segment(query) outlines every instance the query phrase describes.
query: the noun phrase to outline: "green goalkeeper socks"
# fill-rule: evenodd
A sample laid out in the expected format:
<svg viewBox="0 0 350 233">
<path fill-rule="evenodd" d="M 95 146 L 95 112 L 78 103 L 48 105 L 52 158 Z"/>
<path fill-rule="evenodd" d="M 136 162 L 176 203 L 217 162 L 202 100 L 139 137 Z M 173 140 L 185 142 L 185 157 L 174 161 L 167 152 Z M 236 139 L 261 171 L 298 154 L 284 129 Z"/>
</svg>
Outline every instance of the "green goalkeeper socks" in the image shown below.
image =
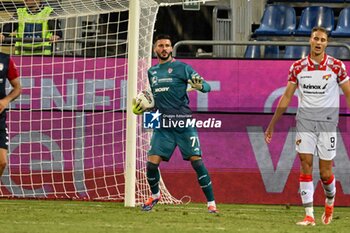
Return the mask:
<svg viewBox="0 0 350 233">
<path fill-rule="evenodd" d="M 198 181 L 205 195 L 208 202 L 213 201 L 214 201 L 214 196 L 212 186 L 212 184 L 208 171 L 205 166 L 201 158 L 200 160 L 191 161 L 191 164 L 197 174 Z"/>
<path fill-rule="evenodd" d="M 146 165 L 147 171 L 147 180 L 151 190 L 152 194 L 157 194 L 159 191 L 159 186 L 160 174 L 158 169 L 159 165 L 160 164 L 156 164 L 149 162 L 148 161 Z"/>
</svg>

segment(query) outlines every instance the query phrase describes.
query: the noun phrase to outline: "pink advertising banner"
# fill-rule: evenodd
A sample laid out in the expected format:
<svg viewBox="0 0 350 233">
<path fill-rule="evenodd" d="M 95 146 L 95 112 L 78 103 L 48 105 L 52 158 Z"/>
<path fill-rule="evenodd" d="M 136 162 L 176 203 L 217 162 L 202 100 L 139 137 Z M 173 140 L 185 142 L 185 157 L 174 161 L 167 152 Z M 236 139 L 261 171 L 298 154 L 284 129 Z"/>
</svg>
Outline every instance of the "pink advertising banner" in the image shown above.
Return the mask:
<svg viewBox="0 0 350 233">
<path fill-rule="evenodd" d="M 44 183 L 44 186 L 36 187 L 47 191 L 54 190 L 65 190 L 66 197 L 86 195 L 92 198 L 102 196 L 99 192 L 112 194 L 116 191 L 113 183 L 120 179 L 115 177 L 115 171 L 122 169 L 125 132 L 121 129 L 125 122 L 125 115 L 121 112 L 109 110 L 119 110 L 126 95 L 122 91 L 125 78 L 121 74 L 124 67 L 118 65 L 123 63 L 115 59 L 100 59 L 84 62 L 83 58 L 72 58 L 63 62 L 56 58 L 57 67 L 53 68 L 49 65 L 36 69 L 29 68 L 43 62 L 23 58 L 17 61 L 22 69 L 22 79 L 31 81 L 24 87 L 23 98 L 15 103 L 15 107 L 23 110 L 10 112 L 11 164 L 2 179 L 1 191 L 9 195 L 17 191 L 8 187 L 14 183 L 21 187 L 21 192 L 32 189 L 30 182 Z M 300 204 L 298 189 L 299 163 L 295 150 L 295 122 L 293 113 L 283 116 L 278 125 L 272 143 L 268 146 L 264 141 L 264 131 L 287 82 L 288 70 L 293 61 L 245 60 L 210 60 L 204 59 L 188 60 L 180 60 L 190 65 L 210 83 L 212 92 L 206 94 L 190 92 L 191 107 L 199 112 L 195 114 L 196 118 L 205 120 L 210 118 L 222 121 L 221 127 L 217 129 L 198 129 L 204 161 L 212 175 L 217 201 L 223 203 L 239 203 Z M 161 169 L 166 186 L 175 197 L 190 195 L 193 201 L 204 201 L 190 164 L 182 160 L 180 153 L 176 151 L 169 163 L 162 163 Z M 350 117 L 341 116 L 339 126 L 337 149 L 338 154 L 334 162 L 334 170 L 338 188 L 337 205 L 350 206 L 350 159 L 348 151 L 350 151 Z M 315 204 L 323 204 L 324 198 L 319 182 L 318 164 L 315 163 L 314 181 L 316 186 Z M 41 160 L 54 163 L 46 170 L 36 166 Z M 297 97 L 295 97 L 288 112 L 294 112 L 297 105 Z M 91 105 L 91 97 L 101 97 L 101 102 Z M 345 107 L 345 100 L 341 96 L 341 106 Z M 184 179 L 190 183 L 185 188 L 183 184 Z M 42 110 L 53 109 L 61 111 L 47 112 Z M 75 181 L 82 177 L 86 179 L 80 183 Z M 103 177 L 110 179 L 107 186 Z M 98 69 L 106 65 L 108 69 Z M 348 112 L 344 107 L 342 113 Z M 52 62 L 48 57 L 47 64 Z M 37 111 L 29 111 L 33 107 Z"/>
<path fill-rule="evenodd" d="M 20 104 L 22 108 L 40 109 L 77 110 L 117 110 L 121 108 L 121 104 L 124 96 L 123 89 L 127 79 L 125 72 L 126 68 L 125 59 L 103 58 L 89 58 L 59 57 L 51 58 L 49 57 L 44 59 L 40 57 L 17 57 L 13 57 L 19 68 L 23 87 L 22 98 L 27 100 L 20 103 L 16 102 L 17 106 Z"/>
<path fill-rule="evenodd" d="M 295 116 L 292 114 L 282 117 L 276 129 L 272 143 L 268 146 L 264 141 L 264 132 L 273 114 L 263 114 L 264 113 L 272 113 L 287 83 L 288 71 L 293 61 L 261 60 L 182 60 L 189 64 L 211 84 L 213 90 L 205 96 L 194 92 L 190 94 L 192 108 L 200 111 L 207 110 L 212 113 L 200 113 L 200 119 L 213 118 L 222 120 L 222 126 L 221 131 L 213 131 L 204 130 L 200 131 L 200 137 L 204 160 L 213 174 L 214 184 L 218 199 L 225 202 L 242 203 L 287 203 L 300 204 L 300 198 L 298 193 L 299 163 L 295 149 Z M 350 118 L 345 116 L 340 118 L 337 147 L 337 156 L 334 161 L 334 172 L 337 179 L 338 192 L 337 205 L 350 205 L 350 182 L 348 178 L 350 174 L 350 159 L 348 151 L 350 151 Z M 172 162 L 161 165 L 170 176 L 165 175 L 165 180 L 173 181 L 180 177 L 188 176 L 191 169 L 190 165 L 182 161 L 180 153 L 177 151 Z M 316 157 L 313 177 L 316 188 L 315 203 L 320 205 L 324 203 L 323 191 L 319 182 L 318 165 Z M 173 190 L 184 190 L 178 196 L 189 194 L 203 201 L 203 197 L 191 188 L 183 189 L 183 186 L 176 186 Z M 294 113 L 297 106 L 297 96 L 295 96 L 287 112 Z M 345 98 L 341 95 L 341 113 L 347 113 Z M 188 171 L 186 175 L 182 176 L 178 172 L 182 169 Z M 344 63 L 350 68 L 350 62 Z M 239 194 L 234 190 L 242 190 Z"/>
<path fill-rule="evenodd" d="M 288 72 L 293 61 L 287 60 L 197 60 L 183 59 L 182 61 L 189 64 L 212 85 L 212 91 L 208 94 L 190 93 L 191 105 L 194 110 L 203 110 L 229 112 L 271 112 L 276 106 L 280 96 L 282 95 L 288 79 Z M 297 93 L 292 102 L 288 111 L 295 112 L 297 105 Z M 348 112 L 344 99 L 342 97 L 341 102 L 341 112 Z M 346 66 L 350 68 L 350 62 L 345 62 Z"/>
</svg>

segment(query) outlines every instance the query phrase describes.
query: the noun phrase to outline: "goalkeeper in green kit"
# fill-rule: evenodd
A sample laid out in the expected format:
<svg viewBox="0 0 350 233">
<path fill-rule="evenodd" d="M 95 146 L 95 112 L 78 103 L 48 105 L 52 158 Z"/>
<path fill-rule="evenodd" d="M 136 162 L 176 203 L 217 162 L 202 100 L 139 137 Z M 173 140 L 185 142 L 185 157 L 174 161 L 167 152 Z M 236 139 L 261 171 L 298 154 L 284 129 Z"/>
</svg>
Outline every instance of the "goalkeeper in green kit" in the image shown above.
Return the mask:
<svg viewBox="0 0 350 233">
<path fill-rule="evenodd" d="M 155 107 L 163 117 L 175 117 L 169 120 L 174 121 L 191 116 L 192 112 L 188 105 L 189 101 L 187 93 L 187 87 L 189 83 L 192 89 L 205 93 L 210 91 L 210 86 L 191 66 L 175 60 L 172 56 L 172 44 L 170 36 L 166 35 L 159 35 L 155 38 L 154 47 L 154 51 L 157 56 L 159 63 L 148 70 L 148 78 L 155 102 Z M 211 179 L 207 170 L 201 158 L 201 150 L 197 130 L 195 127 L 185 127 L 183 128 L 174 126 L 165 128 L 160 127 L 154 129 L 151 141 L 151 147 L 148 152 L 147 173 L 147 178 L 152 194 L 152 195 L 142 206 L 142 211 L 150 211 L 158 202 L 161 198 L 159 187 L 160 174 L 158 168 L 161 161 L 169 161 L 173 153 L 174 149 L 178 146 L 184 160 L 190 161 L 193 168 L 197 174 L 198 182 L 204 193 L 208 203 L 207 205 L 209 213 L 218 213 L 214 197 Z M 133 112 L 136 114 L 142 114 L 145 110 L 141 102 L 134 99 L 133 104 Z M 186 181 L 180 181 L 179 182 L 186 183 Z"/>
</svg>

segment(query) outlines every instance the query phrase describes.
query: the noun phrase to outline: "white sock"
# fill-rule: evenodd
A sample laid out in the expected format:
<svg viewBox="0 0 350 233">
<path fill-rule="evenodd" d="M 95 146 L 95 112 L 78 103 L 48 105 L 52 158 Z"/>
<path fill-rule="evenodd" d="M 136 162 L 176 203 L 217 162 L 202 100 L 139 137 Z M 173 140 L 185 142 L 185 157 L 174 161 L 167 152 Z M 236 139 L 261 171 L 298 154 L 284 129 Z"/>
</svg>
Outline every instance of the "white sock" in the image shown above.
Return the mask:
<svg viewBox="0 0 350 233">
<path fill-rule="evenodd" d="M 311 217 L 314 218 L 314 212 L 313 207 L 306 207 L 305 210 L 306 215 Z"/>
<path fill-rule="evenodd" d="M 300 174 L 299 181 L 300 188 L 300 192 L 302 203 L 305 208 L 305 211 L 306 215 L 311 217 L 314 218 L 313 202 L 314 188 L 312 179 L 312 175 Z"/>
<path fill-rule="evenodd" d="M 330 206 L 334 204 L 335 198 L 334 197 L 332 198 L 326 198 L 326 204 Z"/>
<path fill-rule="evenodd" d="M 160 192 L 156 193 L 158 194 L 152 194 L 152 198 L 156 199 L 160 197 Z"/>
<path fill-rule="evenodd" d="M 303 205 L 306 206 L 310 204 L 312 205 L 313 201 L 314 189 L 313 182 L 311 181 L 307 182 L 300 182 L 300 193 Z"/>
<path fill-rule="evenodd" d="M 336 181 L 334 175 L 332 175 L 328 181 L 324 182 L 322 180 L 322 184 L 326 197 L 326 204 L 329 205 L 333 205 L 334 203 L 334 199 L 336 192 Z"/>
<path fill-rule="evenodd" d="M 216 208 L 216 204 L 215 201 L 209 201 L 207 204 L 208 208 L 210 206 L 215 206 Z"/>
</svg>

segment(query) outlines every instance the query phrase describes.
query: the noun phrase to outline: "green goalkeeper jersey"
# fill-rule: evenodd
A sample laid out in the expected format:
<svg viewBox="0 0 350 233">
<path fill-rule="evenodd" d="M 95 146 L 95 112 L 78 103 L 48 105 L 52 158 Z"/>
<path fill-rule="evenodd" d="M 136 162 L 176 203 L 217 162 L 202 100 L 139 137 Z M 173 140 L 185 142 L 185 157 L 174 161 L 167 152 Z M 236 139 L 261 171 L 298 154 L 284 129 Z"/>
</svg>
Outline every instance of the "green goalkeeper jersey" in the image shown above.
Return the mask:
<svg viewBox="0 0 350 233">
<path fill-rule="evenodd" d="M 173 58 L 173 59 L 168 62 L 162 64 L 158 64 L 151 67 L 148 71 L 148 77 L 151 89 L 154 97 L 155 103 L 155 107 L 159 109 L 160 113 L 167 114 L 182 114 L 187 115 L 192 113 L 189 107 L 189 98 L 187 93 L 188 81 L 190 79 L 198 74 L 192 67 L 182 62 L 178 61 Z M 203 87 L 200 91 L 204 93 L 209 92 L 211 88 L 209 84 L 203 80 Z"/>
</svg>

